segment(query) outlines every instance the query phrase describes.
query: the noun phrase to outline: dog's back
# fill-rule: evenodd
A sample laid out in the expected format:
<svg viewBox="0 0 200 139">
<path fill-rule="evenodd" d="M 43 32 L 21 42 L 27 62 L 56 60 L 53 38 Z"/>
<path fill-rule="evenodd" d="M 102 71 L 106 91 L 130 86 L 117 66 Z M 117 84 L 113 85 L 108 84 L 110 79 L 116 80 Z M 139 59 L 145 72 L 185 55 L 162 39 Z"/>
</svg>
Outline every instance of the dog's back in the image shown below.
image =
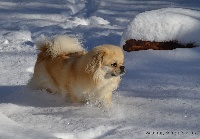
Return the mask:
<svg viewBox="0 0 200 139">
<path fill-rule="evenodd" d="M 80 56 L 85 54 L 85 50 L 84 49 L 76 38 L 75 38 L 62 35 L 60 36 L 58 36 L 53 39 L 49 39 L 45 37 L 41 38 L 40 40 L 36 42 L 36 46 L 38 47 L 39 52 L 36 63 L 34 68 L 34 72 L 33 76 L 29 82 L 28 84 L 29 88 L 36 90 L 39 89 L 45 89 L 52 92 L 56 92 L 58 91 L 53 78 L 49 72 L 50 70 L 48 65 L 51 65 L 55 67 L 60 65 L 59 62 L 69 57 L 75 57 Z"/>
</svg>

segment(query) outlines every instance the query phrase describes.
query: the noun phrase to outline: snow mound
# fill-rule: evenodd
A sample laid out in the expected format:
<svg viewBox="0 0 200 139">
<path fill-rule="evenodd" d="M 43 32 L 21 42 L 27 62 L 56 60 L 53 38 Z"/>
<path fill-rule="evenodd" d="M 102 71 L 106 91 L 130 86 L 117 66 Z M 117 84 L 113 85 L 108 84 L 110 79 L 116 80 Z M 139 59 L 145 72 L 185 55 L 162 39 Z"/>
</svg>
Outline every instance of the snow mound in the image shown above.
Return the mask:
<svg viewBox="0 0 200 139">
<path fill-rule="evenodd" d="M 93 25 L 98 24 L 103 25 L 107 25 L 110 23 L 108 21 L 100 17 L 94 16 L 92 16 L 89 18 L 90 24 L 95 24 Z"/>
<path fill-rule="evenodd" d="M 106 20 L 100 17 L 95 16 L 91 16 L 91 17 L 87 19 L 75 17 L 72 23 L 73 24 L 78 25 L 76 26 L 81 25 L 85 26 L 92 25 L 107 25 L 111 23 Z"/>
<path fill-rule="evenodd" d="M 8 44 L 8 42 L 13 42 L 14 40 L 15 44 L 17 42 L 32 41 L 31 34 L 31 32 L 26 30 L 22 30 L 18 31 L 14 31 L 7 33 L 9 34 L 4 35 L 6 40 L 5 43 L 6 44 Z"/>
<path fill-rule="evenodd" d="M 131 39 L 143 40 L 154 41 L 163 41 L 176 40 L 182 43 L 191 43 L 189 42 L 195 43 L 200 46 L 200 12 L 198 11 L 188 9 L 176 8 L 163 8 L 165 9 L 161 9 L 150 11 L 144 12 L 136 16 L 130 23 L 124 31 L 122 36 L 121 45 L 123 45 L 126 40 Z"/>
</svg>

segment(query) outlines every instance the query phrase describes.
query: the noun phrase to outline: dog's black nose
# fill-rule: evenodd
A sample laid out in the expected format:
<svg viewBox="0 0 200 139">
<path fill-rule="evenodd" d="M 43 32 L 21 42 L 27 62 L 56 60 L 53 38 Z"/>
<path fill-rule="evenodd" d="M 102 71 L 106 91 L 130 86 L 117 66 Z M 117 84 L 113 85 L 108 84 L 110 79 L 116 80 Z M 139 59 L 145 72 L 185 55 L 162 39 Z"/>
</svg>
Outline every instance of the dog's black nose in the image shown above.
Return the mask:
<svg viewBox="0 0 200 139">
<path fill-rule="evenodd" d="M 123 73 L 125 73 L 125 67 L 124 66 L 120 66 L 120 71 L 121 75 Z"/>
</svg>

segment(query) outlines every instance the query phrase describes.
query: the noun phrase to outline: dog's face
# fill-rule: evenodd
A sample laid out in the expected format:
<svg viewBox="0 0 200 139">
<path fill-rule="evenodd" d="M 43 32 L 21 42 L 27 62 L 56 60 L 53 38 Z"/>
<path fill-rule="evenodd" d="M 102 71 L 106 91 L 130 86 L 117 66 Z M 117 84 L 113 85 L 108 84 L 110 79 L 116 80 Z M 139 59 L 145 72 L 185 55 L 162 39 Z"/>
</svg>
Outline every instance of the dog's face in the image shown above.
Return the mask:
<svg viewBox="0 0 200 139">
<path fill-rule="evenodd" d="M 94 48 L 91 52 L 93 53 L 93 61 L 91 65 L 93 65 L 97 71 L 97 69 L 100 69 L 104 72 L 105 78 L 109 78 L 119 76 L 124 74 L 125 72 L 125 67 L 123 66 L 124 60 L 124 55 L 122 49 L 119 47 L 111 45 L 102 45 L 104 46 L 99 46 Z"/>
<path fill-rule="evenodd" d="M 102 50 L 104 51 L 104 53 L 102 63 L 102 67 L 101 65 L 102 70 L 106 72 L 106 77 L 117 76 L 121 75 L 125 73 L 125 67 L 123 66 L 124 60 L 124 56 L 121 48 L 120 47 L 112 46 L 107 46 L 107 49 Z"/>
</svg>

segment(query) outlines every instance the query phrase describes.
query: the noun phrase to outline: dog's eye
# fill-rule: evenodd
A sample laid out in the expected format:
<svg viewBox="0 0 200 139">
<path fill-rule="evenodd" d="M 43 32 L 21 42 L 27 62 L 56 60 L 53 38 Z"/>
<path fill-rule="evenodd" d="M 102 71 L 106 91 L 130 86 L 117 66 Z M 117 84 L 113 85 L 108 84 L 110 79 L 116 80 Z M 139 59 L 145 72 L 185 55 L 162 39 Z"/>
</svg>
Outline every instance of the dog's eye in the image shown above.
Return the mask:
<svg viewBox="0 0 200 139">
<path fill-rule="evenodd" d="M 113 67 L 117 67 L 117 63 L 114 63 L 110 65 Z"/>
</svg>

